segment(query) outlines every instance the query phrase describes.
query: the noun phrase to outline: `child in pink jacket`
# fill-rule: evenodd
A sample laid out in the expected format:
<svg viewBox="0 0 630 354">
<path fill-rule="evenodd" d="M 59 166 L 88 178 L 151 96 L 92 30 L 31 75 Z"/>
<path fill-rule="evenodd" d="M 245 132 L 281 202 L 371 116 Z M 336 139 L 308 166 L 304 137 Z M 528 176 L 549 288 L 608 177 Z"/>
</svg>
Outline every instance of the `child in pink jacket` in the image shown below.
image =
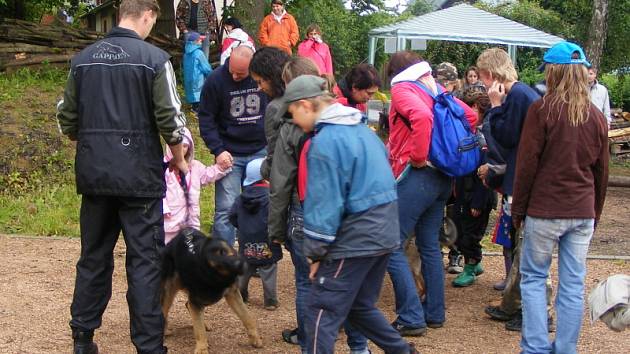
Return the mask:
<svg viewBox="0 0 630 354">
<path fill-rule="evenodd" d="M 184 146 L 185 156 L 189 166 L 189 170 L 188 175 L 180 176 L 179 172 L 171 171 L 167 169 L 165 173 L 165 178 L 167 190 L 163 203 L 164 224 L 165 236 L 165 244 L 168 244 L 178 233 L 182 229 L 186 227 L 192 227 L 196 229 L 200 229 L 200 195 L 201 187 L 220 179 L 230 172 L 230 167 L 223 168 L 218 165 L 206 166 L 201 162 L 194 159 L 194 145 L 192 136 L 189 130 L 185 128 Z M 172 157 L 172 153 L 167 145 L 166 150 L 165 161 L 168 162 Z M 185 182 L 181 180 L 184 177 Z"/>
</svg>

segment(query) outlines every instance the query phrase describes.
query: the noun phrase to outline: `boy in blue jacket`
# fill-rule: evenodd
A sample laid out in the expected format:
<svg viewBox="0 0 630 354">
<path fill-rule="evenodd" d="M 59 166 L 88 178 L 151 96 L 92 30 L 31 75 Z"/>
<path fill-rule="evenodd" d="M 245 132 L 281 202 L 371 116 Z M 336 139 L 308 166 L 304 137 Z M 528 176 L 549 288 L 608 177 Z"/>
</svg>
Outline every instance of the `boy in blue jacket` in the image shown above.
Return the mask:
<svg viewBox="0 0 630 354">
<path fill-rule="evenodd" d="M 367 126 L 361 123 L 361 111 L 337 103 L 327 90 L 325 80 L 317 76 L 303 75 L 293 80 L 287 87 L 284 98 L 295 124 L 304 130 L 315 134 L 306 154 L 308 172 L 304 205 L 304 253 L 311 264 L 310 277 L 313 283 L 307 303 L 306 332 L 309 337 L 308 353 L 333 354 L 335 341 L 340 327 L 346 319 L 357 329 L 387 353 L 415 353 L 413 346 L 403 340 L 399 333 L 391 326 L 376 306 L 390 253 L 399 247 L 397 194 L 395 183 L 382 142 Z"/>
<path fill-rule="evenodd" d="M 184 86 L 186 101 L 191 105 L 194 112 L 198 112 L 201 92 L 203 86 L 206 78 L 212 71 L 207 59 L 202 50 L 202 42 L 205 37 L 196 32 L 189 32 L 185 48 L 185 52 L 183 58 L 184 82 Z"/>
</svg>

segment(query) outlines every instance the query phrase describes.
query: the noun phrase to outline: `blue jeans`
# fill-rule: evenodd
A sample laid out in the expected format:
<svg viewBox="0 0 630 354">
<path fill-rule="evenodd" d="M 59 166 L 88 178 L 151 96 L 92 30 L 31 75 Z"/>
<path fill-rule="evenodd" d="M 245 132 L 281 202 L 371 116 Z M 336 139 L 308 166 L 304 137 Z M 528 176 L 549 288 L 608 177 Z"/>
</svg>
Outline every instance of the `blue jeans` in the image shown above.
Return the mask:
<svg viewBox="0 0 630 354">
<path fill-rule="evenodd" d="M 451 187 L 452 179 L 436 169 L 426 167 L 420 169 L 412 168 L 406 177 L 399 182 L 397 187 L 398 193 L 400 232 L 401 241 L 406 240 L 414 231 L 416 236 L 416 243 L 422 262 L 421 271 L 425 281 L 426 291 L 426 298 L 421 307 L 417 305 L 418 294 L 410 272 L 403 264 L 406 260 L 401 249 L 393 253 L 388 270 L 392 279 L 396 300 L 396 312 L 400 323 L 418 327 L 426 325 L 426 322 L 435 323 L 444 323 L 445 317 L 444 275 L 439 235 L 439 231 L 443 221 L 445 204 L 451 193 Z"/>
<path fill-rule="evenodd" d="M 387 269 L 393 284 L 395 295 L 396 310 L 397 316 L 395 323 L 414 328 L 426 327 L 426 323 L 424 317 L 424 312 L 422 308 L 412 273 L 410 269 L 409 264 L 402 248 L 402 247 L 392 253 L 390 257 Z M 401 240 L 402 245 L 405 240 Z"/>
<path fill-rule="evenodd" d="M 525 221 L 520 269 L 521 273 L 521 291 L 523 314 L 523 321 L 521 345 L 522 353 L 557 353 L 570 354 L 575 353 L 582 322 L 583 306 L 584 280 L 586 273 L 586 257 L 589 245 L 594 229 L 594 219 L 541 219 L 528 216 Z M 552 251 L 558 244 L 558 266 L 559 284 L 555 304 L 557 321 L 555 342 L 551 344 L 548 337 L 547 316 L 546 283 L 552 258 Z"/>
<path fill-rule="evenodd" d="M 215 187 L 215 211 L 213 228 L 212 232 L 213 236 L 226 240 L 233 247 L 235 240 L 235 229 L 229 221 L 229 212 L 236 198 L 240 195 L 242 183 L 245 174 L 246 166 L 249 162 L 257 158 L 261 158 L 266 156 L 266 149 L 263 149 L 253 154 L 246 156 L 233 156 L 233 163 L 232 170 L 228 175 L 216 182 Z"/>
<path fill-rule="evenodd" d="M 292 206 L 290 211 L 286 245 L 287 250 L 290 252 L 292 262 L 295 268 L 294 272 L 295 276 L 296 296 L 295 300 L 296 306 L 296 315 L 298 330 L 298 341 L 303 353 L 307 353 L 307 345 L 305 329 L 305 324 L 307 309 L 307 303 L 306 301 L 311 289 L 311 282 L 309 278 L 310 266 L 302 251 L 304 242 L 303 225 L 303 209 L 299 206 Z M 347 342 L 352 354 L 365 353 L 367 350 L 367 339 L 346 321 L 345 326 L 345 330 L 347 337 Z"/>
</svg>

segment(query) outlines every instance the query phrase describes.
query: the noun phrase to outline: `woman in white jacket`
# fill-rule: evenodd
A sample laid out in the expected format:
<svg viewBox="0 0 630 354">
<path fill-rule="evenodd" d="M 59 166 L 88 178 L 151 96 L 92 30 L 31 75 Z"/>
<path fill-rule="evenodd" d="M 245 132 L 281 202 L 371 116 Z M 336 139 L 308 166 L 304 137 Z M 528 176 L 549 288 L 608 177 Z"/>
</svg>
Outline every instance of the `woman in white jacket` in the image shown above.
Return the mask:
<svg viewBox="0 0 630 354">
<path fill-rule="evenodd" d="M 221 48 L 220 64 L 223 65 L 230 56 L 233 49 L 241 45 L 251 46 L 250 47 L 255 50 L 254 41 L 244 30 L 243 32 L 242 26 L 239 20 L 235 18 L 231 17 L 226 20 L 223 25 L 227 35 L 223 40 Z"/>
</svg>

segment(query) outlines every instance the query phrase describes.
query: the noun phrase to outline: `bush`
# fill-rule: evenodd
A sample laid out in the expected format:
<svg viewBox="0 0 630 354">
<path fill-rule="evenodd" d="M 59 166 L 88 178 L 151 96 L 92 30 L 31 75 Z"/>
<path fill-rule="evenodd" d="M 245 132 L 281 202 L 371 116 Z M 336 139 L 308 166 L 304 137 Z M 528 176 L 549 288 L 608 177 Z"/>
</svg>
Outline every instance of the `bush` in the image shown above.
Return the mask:
<svg viewBox="0 0 630 354">
<path fill-rule="evenodd" d="M 611 102 L 611 107 L 616 108 L 620 108 L 626 111 L 630 111 L 630 74 L 619 75 L 605 74 L 600 78 L 600 83 L 604 85 L 608 89 Z"/>
</svg>

